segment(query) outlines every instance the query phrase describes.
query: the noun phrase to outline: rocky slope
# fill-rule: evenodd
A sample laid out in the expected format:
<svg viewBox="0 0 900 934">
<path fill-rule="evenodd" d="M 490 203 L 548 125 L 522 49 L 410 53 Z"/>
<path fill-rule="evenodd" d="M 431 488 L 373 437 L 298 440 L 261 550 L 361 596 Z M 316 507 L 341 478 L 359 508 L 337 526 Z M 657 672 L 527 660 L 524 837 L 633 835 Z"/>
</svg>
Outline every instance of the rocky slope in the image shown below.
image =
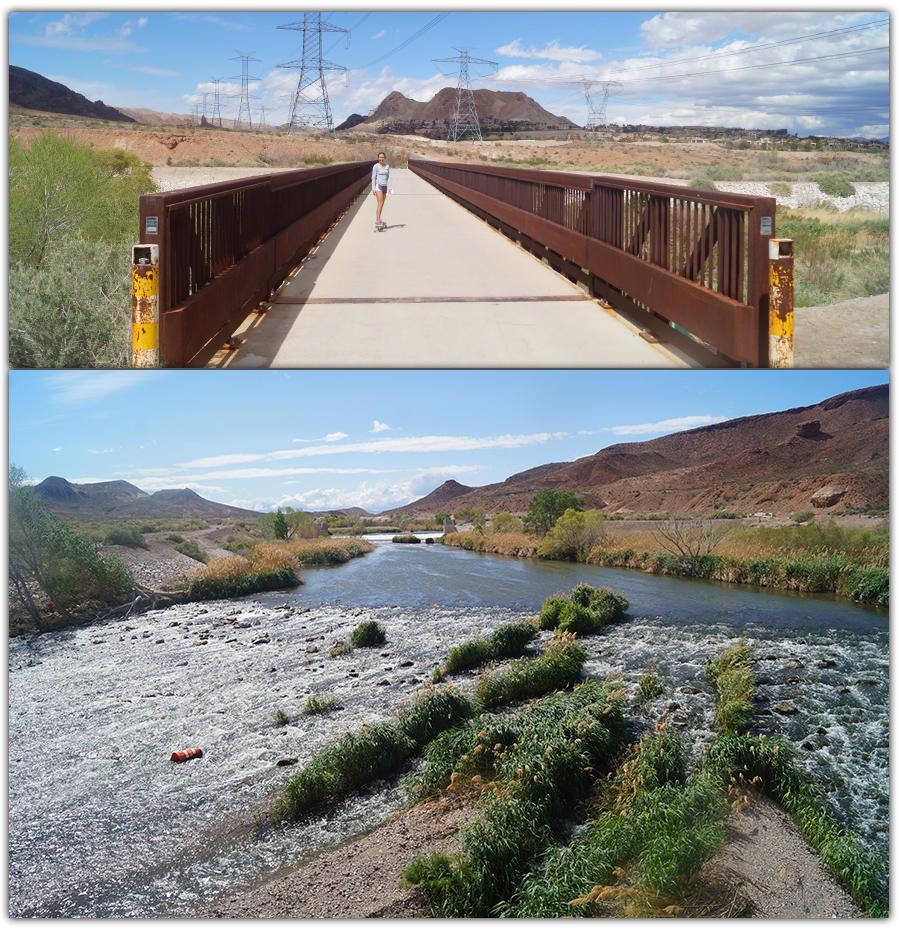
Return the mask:
<svg viewBox="0 0 900 934">
<path fill-rule="evenodd" d="M 638 512 L 723 511 L 789 513 L 812 506 L 818 512 L 873 508 L 888 504 L 889 395 L 887 384 L 842 394 L 815 405 L 732 420 L 644 442 L 617 444 L 570 463 L 541 465 L 500 482 L 475 489 L 449 481 L 424 498 L 393 512 L 424 516 L 474 505 L 492 513 L 504 510 L 522 513 L 539 489 L 574 490 L 590 507 L 621 513 Z"/>
<path fill-rule="evenodd" d="M 38 111 L 131 123 L 133 118 L 105 104 L 100 100 L 93 102 L 62 84 L 48 79 L 39 74 L 17 66 L 9 65 L 9 105 Z"/>
</svg>

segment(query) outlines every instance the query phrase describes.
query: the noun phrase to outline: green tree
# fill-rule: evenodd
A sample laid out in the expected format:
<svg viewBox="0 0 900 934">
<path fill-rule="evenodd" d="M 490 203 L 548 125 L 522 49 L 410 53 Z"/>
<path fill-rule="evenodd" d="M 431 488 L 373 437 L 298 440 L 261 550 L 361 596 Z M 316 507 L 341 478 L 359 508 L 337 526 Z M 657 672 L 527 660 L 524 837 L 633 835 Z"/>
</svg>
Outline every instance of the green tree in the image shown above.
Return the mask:
<svg viewBox="0 0 900 934">
<path fill-rule="evenodd" d="M 523 521 L 523 531 L 537 535 L 542 538 L 551 530 L 558 520 L 568 509 L 583 510 L 585 505 L 583 500 L 577 498 L 572 491 L 562 491 L 545 488 L 537 493 L 530 502 L 528 512 Z"/>
<path fill-rule="evenodd" d="M 9 138 L 9 364 L 18 368 L 122 367 L 130 363 L 131 296 L 130 292 L 131 250 L 139 227 L 139 195 L 155 190 L 148 165 L 124 150 L 99 152 L 50 131 L 38 135 L 27 148 L 12 134 Z"/>
<path fill-rule="evenodd" d="M 56 615 L 68 620 L 77 606 L 88 602 L 111 606 L 134 594 L 135 584 L 130 569 L 115 555 L 102 553 L 96 544 L 74 533 L 48 512 L 27 482 L 27 473 L 20 467 L 11 463 L 9 471 L 9 576 L 17 597 L 30 615 L 43 628 L 46 622 L 46 612 L 42 605 L 41 596 L 49 602 Z"/>
<path fill-rule="evenodd" d="M 289 535 L 289 528 L 288 523 L 280 507 L 276 511 L 273 520 L 273 533 L 275 538 L 281 540 L 287 539 Z"/>
<path fill-rule="evenodd" d="M 500 534 L 522 532 L 522 520 L 515 516 L 510 511 L 502 511 L 494 516 L 491 521 L 491 525 L 492 531 Z"/>
<path fill-rule="evenodd" d="M 564 559 L 585 558 L 596 545 L 608 545 L 610 538 L 605 529 L 605 516 L 595 509 L 580 511 L 569 507 L 546 536 L 539 549 L 539 555 Z"/>
</svg>

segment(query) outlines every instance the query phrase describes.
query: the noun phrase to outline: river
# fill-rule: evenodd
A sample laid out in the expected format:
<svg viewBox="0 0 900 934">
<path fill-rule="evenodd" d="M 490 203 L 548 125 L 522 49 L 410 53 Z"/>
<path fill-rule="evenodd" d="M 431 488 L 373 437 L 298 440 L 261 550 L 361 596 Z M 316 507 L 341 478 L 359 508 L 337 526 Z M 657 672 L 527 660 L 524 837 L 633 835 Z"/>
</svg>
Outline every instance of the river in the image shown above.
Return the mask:
<svg viewBox="0 0 900 934">
<path fill-rule="evenodd" d="M 864 842 L 888 845 L 889 613 L 834 598 L 652 576 L 636 572 L 482 555 L 436 545 L 396 545 L 377 535 L 377 550 L 343 566 L 305 571 L 305 583 L 294 591 L 154 611 L 124 620 L 13 639 L 9 643 L 9 915 L 15 917 L 191 917 L 226 896 L 250 889 L 295 867 L 316 853 L 373 829 L 405 803 L 397 782 L 378 782 L 335 807 L 288 827 L 260 832 L 254 820 L 292 772 L 344 731 L 387 718 L 420 689 L 451 647 L 510 621 L 532 616 L 546 597 L 583 581 L 624 592 L 632 605 L 625 619 L 586 639 L 589 677 L 618 674 L 634 684 L 653 662 L 668 691 L 647 709 L 634 705 L 629 714 L 650 725 L 673 699 L 689 717 L 685 732 L 695 753 L 712 737 L 712 695 L 702 676 L 703 663 L 743 636 L 761 659 L 756 672 L 768 701 L 760 726 L 783 731 L 800 750 L 800 762 L 840 817 Z M 378 619 L 387 631 L 387 644 L 333 656 L 328 650 L 366 619 Z M 336 696 L 340 708 L 316 717 L 299 717 L 300 708 L 312 697 Z M 200 747 L 204 757 L 179 764 L 169 761 L 172 751 Z M 799 713 L 783 716 L 771 709 L 785 702 Z M 464 689 L 471 688 L 471 674 L 449 679 Z"/>
</svg>

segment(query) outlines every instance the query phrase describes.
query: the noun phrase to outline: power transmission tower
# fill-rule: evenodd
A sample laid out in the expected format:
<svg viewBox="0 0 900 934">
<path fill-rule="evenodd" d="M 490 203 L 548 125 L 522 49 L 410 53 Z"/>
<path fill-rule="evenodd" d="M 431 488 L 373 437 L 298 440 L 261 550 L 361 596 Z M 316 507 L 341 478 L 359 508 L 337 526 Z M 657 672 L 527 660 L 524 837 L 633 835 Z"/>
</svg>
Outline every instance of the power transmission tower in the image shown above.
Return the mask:
<svg viewBox="0 0 900 934">
<path fill-rule="evenodd" d="M 210 79 L 214 82 L 215 86 L 213 93 L 213 105 L 210 120 L 210 125 L 217 125 L 220 129 L 222 126 L 222 119 L 220 105 L 219 87 L 220 79 Z"/>
<path fill-rule="evenodd" d="M 347 71 L 346 67 L 329 62 L 322 58 L 322 33 L 327 32 L 347 34 L 348 30 L 323 22 L 321 13 L 303 13 L 303 21 L 276 27 L 282 29 L 302 31 L 304 35 L 302 58 L 277 66 L 283 68 L 300 67 L 300 75 L 293 103 L 289 131 L 293 135 L 296 126 L 318 127 L 335 136 L 324 71 Z"/>
<path fill-rule="evenodd" d="M 245 114 L 248 127 L 252 131 L 252 122 L 250 108 L 250 104 L 251 96 L 249 92 L 249 80 L 258 80 L 260 79 L 248 76 L 248 65 L 249 61 L 261 61 L 252 57 L 252 53 L 248 55 L 244 55 L 238 51 L 238 57 L 229 60 L 236 60 L 240 59 L 242 63 L 242 72 L 241 79 L 242 83 L 241 98 L 239 105 L 238 114 L 234 124 L 235 129 L 243 129 L 243 118 Z"/>
<path fill-rule="evenodd" d="M 588 119 L 584 128 L 590 132 L 599 131 L 608 132 L 607 105 L 611 90 L 615 92 L 622 88 L 622 83 L 613 80 L 602 81 L 584 80 L 583 85 L 588 111 Z M 592 95 L 591 89 L 598 85 L 602 90 L 602 100 L 599 104 Z"/>
<path fill-rule="evenodd" d="M 451 62 L 460 64 L 459 77 L 454 108 L 448 134 L 448 141 L 457 141 L 471 135 L 472 140 L 482 142 L 482 137 L 469 77 L 469 64 L 491 65 L 496 70 L 498 63 L 480 59 L 471 58 L 468 54 L 469 50 L 454 47 L 461 55 L 457 58 L 435 59 L 434 62 Z"/>
<path fill-rule="evenodd" d="M 265 105 L 261 103 L 259 113 L 258 127 L 264 130 L 266 126 L 266 114 Z"/>
</svg>

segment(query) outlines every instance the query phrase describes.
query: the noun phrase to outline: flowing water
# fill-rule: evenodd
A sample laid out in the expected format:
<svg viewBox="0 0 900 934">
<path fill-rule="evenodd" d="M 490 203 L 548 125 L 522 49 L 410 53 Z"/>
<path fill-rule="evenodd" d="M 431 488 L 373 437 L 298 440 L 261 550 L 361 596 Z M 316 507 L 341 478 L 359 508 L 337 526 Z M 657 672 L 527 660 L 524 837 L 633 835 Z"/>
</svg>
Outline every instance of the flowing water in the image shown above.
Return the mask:
<svg viewBox="0 0 900 934">
<path fill-rule="evenodd" d="M 393 545 L 387 538 L 372 553 L 343 566 L 306 572 L 306 583 L 294 591 L 149 612 L 129 619 L 9 640 L 9 912 L 11 916 L 74 917 L 184 917 L 295 868 L 316 853 L 373 829 L 406 804 L 398 782 L 377 782 L 333 808 L 291 826 L 261 831 L 255 820 L 291 773 L 345 730 L 388 718 L 419 690 L 452 646 L 534 613 L 546 597 L 583 581 L 624 592 L 632 605 L 625 619 L 586 639 L 588 676 L 620 675 L 633 684 L 654 663 L 668 691 L 646 709 L 635 704 L 628 712 L 640 723 L 652 723 L 674 699 L 689 719 L 685 732 L 695 752 L 712 737 L 712 695 L 702 676 L 703 663 L 742 636 L 754 647 L 766 702 L 758 726 L 785 733 L 800 751 L 800 763 L 844 822 L 868 844 L 888 845 L 888 613 L 845 601 L 647 575 L 634 572 L 475 554 L 438 545 Z M 378 619 L 387 631 L 387 644 L 334 656 L 328 651 L 366 619 Z M 298 716 L 309 697 L 336 697 L 340 708 L 318 716 Z M 200 747 L 204 757 L 177 764 L 170 761 L 172 751 Z M 449 681 L 470 690 L 473 675 L 459 675 Z M 780 704 L 792 704 L 797 714 L 777 713 Z"/>
</svg>

